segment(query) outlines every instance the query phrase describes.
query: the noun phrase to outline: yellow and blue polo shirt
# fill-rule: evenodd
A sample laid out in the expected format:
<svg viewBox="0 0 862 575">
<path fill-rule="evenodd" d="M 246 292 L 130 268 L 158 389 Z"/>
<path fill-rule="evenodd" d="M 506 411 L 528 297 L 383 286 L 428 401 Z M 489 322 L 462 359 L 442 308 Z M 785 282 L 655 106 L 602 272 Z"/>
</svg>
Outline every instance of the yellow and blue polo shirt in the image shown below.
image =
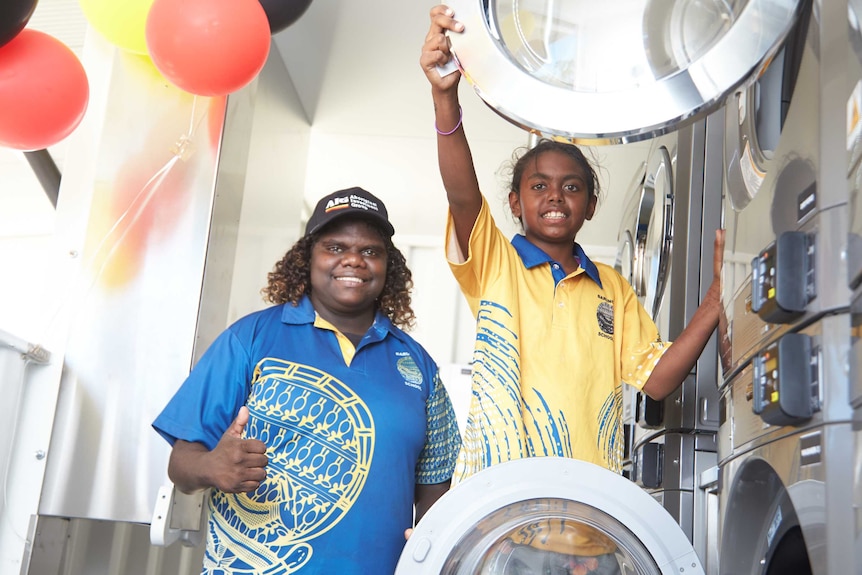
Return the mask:
<svg viewBox="0 0 862 575">
<path fill-rule="evenodd" d="M 497 228 L 485 199 L 469 239 L 469 254 L 461 254 L 450 215 L 446 228 L 447 260 L 476 319 L 476 335 L 473 358 L 472 397 L 454 478 L 459 481 L 491 465 L 529 456 L 562 456 L 587 461 L 618 472 L 621 468 L 623 448 L 621 383 L 642 387 L 669 344 L 661 340 L 657 328 L 629 285 L 612 267 L 591 261 L 577 243 L 573 247 L 581 267 L 567 276 L 561 265 L 519 234 L 510 243 Z"/>
<path fill-rule="evenodd" d="M 434 362 L 421 346 L 380 313 L 357 346 L 317 314 L 307 296 L 296 305 L 274 306 L 241 318 L 217 338 L 152 425 L 172 446 L 178 438 L 213 449 L 244 404 L 251 414 L 243 436 L 262 440 L 267 446 L 267 479 L 251 493 L 230 494 L 213 489 L 208 502 L 210 517 L 202 572 L 209 575 L 249 575 L 261 573 L 336 573 L 354 575 L 393 572 L 404 543 L 403 530 L 413 525 L 414 485 L 439 483 L 450 480 L 460 442 L 455 414 Z"/>
</svg>

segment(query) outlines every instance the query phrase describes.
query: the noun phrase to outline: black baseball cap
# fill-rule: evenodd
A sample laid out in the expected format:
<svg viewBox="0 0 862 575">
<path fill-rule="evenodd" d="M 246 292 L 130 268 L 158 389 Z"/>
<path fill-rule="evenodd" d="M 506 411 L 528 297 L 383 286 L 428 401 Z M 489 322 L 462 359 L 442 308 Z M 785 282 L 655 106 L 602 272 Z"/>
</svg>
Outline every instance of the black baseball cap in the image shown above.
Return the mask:
<svg viewBox="0 0 862 575">
<path fill-rule="evenodd" d="M 319 231 L 325 226 L 337 219 L 349 216 L 366 219 L 378 225 L 391 237 L 394 233 L 394 228 L 388 219 L 387 209 L 381 200 L 369 192 L 359 187 L 353 187 L 332 193 L 320 199 L 307 223 L 305 234 L 307 236 Z"/>
</svg>

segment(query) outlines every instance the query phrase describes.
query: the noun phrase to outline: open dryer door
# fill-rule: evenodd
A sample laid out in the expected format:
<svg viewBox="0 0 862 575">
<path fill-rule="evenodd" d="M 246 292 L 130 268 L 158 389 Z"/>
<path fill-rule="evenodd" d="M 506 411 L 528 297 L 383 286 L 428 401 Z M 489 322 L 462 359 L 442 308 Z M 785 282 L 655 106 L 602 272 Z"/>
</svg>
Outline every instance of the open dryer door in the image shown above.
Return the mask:
<svg viewBox="0 0 862 575">
<path fill-rule="evenodd" d="M 630 284 L 640 300 L 653 319 L 657 320 L 662 299 L 669 278 L 673 231 L 673 207 L 674 197 L 673 164 L 671 153 L 664 143 L 659 143 L 648 153 L 648 161 L 639 166 L 627 193 L 624 212 L 618 237 L 618 248 L 614 267 Z"/>
<path fill-rule="evenodd" d="M 579 0 L 449 0 L 448 4 L 465 27 L 464 33 L 450 35 L 452 50 L 465 76 L 485 103 L 509 121 L 532 132 L 586 144 L 621 143 L 651 138 L 675 130 L 722 105 L 730 92 L 752 80 L 777 49 L 799 15 L 798 0 L 744 0 L 729 3 L 716 0 L 618 0 L 610 3 Z"/>
<path fill-rule="evenodd" d="M 621 476 L 596 465 L 567 458 L 538 457 L 497 464 L 472 476 L 448 492 L 433 506 L 419 523 L 405 546 L 396 570 L 396 575 L 570 575 L 588 572 L 625 575 L 691 575 L 704 573 L 699 559 L 681 528 L 660 504 L 638 486 Z"/>
</svg>

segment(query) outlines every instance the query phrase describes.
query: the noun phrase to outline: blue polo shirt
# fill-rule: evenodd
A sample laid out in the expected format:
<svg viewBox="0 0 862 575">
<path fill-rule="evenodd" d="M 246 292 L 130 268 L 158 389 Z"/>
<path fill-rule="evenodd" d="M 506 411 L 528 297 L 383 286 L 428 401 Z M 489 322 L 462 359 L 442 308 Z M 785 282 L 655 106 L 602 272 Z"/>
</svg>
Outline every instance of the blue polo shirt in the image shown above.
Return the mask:
<svg viewBox="0 0 862 575">
<path fill-rule="evenodd" d="M 455 415 L 434 363 L 425 350 L 381 313 L 355 349 L 339 331 L 317 316 L 309 299 L 304 297 L 296 307 L 286 303 L 241 318 L 217 338 L 152 426 L 172 444 L 177 438 L 214 448 L 243 405 L 247 405 L 251 416 L 244 435 L 267 444 L 267 479 L 255 492 L 231 495 L 212 489 L 204 573 L 327 573 L 360 574 L 393 572 L 404 543 L 403 530 L 412 525 L 414 485 L 446 482 L 451 476 L 460 442 Z"/>
</svg>

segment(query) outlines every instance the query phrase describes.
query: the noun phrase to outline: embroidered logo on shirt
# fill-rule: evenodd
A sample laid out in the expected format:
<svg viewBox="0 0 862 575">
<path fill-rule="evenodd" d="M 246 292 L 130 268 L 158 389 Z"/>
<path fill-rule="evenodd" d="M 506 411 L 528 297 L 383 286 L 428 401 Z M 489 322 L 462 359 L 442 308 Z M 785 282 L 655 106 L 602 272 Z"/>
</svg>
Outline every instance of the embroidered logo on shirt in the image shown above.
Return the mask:
<svg viewBox="0 0 862 575">
<path fill-rule="evenodd" d="M 404 379 L 405 385 L 417 389 L 421 389 L 423 379 L 421 371 L 413 359 L 409 354 L 403 356 L 398 358 L 396 362 L 396 366 L 399 373 Z"/>
<path fill-rule="evenodd" d="M 614 316 L 613 305 L 607 301 L 603 301 L 598 305 L 596 315 L 600 331 L 598 335 L 604 337 L 611 339 L 614 333 Z"/>
</svg>

